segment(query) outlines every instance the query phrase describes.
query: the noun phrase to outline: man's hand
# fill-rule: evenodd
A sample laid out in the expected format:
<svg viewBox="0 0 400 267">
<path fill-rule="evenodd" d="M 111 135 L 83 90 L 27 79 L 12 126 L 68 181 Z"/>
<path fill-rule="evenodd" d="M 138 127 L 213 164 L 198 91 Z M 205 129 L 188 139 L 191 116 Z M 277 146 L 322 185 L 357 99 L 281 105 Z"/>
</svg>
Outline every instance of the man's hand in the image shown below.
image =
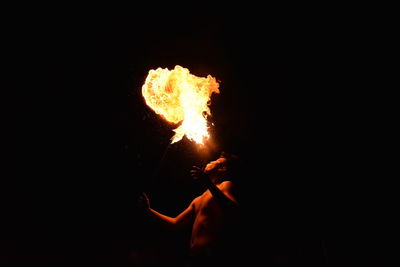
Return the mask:
<svg viewBox="0 0 400 267">
<path fill-rule="evenodd" d="M 142 210 L 145 210 L 146 211 L 150 209 L 150 202 L 146 194 L 143 192 L 139 197 L 137 203 L 137 207 Z"/>
<path fill-rule="evenodd" d="M 193 166 L 191 172 L 190 170 L 191 175 L 194 180 L 202 182 L 207 184 L 211 182 L 210 177 L 204 171 L 204 170 L 196 166 Z"/>
</svg>

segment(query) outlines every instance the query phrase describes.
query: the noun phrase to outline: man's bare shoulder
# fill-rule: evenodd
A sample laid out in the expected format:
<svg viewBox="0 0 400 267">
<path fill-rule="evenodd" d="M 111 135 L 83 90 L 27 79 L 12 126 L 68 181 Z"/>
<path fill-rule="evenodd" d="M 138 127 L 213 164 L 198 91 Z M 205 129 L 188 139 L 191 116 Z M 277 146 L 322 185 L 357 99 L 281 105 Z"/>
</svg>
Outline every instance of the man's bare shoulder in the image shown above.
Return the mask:
<svg viewBox="0 0 400 267">
<path fill-rule="evenodd" d="M 234 183 L 231 181 L 224 181 L 224 182 L 220 184 L 220 188 L 222 192 L 224 192 L 225 195 L 232 200 L 236 202 L 237 195 L 237 191 L 235 187 L 235 183 Z"/>
<path fill-rule="evenodd" d="M 232 190 L 233 186 L 234 188 L 234 183 L 233 185 L 232 181 L 223 181 L 223 182 L 218 185 L 218 186 L 221 190 L 225 190 L 229 191 Z"/>
<path fill-rule="evenodd" d="M 195 205 L 198 204 L 199 204 L 205 201 L 211 197 L 211 194 L 209 190 L 205 190 L 203 193 L 194 199 L 193 200 L 191 204 Z"/>
<path fill-rule="evenodd" d="M 193 199 L 192 203 L 191 204 L 195 205 L 197 203 L 201 202 L 203 198 L 206 193 L 206 191 L 204 192 L 200 195 Z"/>
</svg>

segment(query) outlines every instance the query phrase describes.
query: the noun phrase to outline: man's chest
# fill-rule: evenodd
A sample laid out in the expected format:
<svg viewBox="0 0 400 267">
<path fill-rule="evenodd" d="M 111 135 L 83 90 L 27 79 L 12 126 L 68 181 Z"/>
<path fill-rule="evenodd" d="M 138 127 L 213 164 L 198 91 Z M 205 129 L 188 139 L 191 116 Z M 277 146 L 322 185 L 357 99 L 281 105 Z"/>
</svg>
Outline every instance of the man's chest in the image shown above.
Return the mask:
<svg viewBox="0 0 400 267">
<path fill-rule="evenodd" d="M 207 191 L 197 200 L 200 200 L 196 203 L 195 208 L 197 213 L 203 215 L 209 215 L 221 213 L 221 210 L 217 202 L 210 192 L 211 191 Z"/>
</svg>

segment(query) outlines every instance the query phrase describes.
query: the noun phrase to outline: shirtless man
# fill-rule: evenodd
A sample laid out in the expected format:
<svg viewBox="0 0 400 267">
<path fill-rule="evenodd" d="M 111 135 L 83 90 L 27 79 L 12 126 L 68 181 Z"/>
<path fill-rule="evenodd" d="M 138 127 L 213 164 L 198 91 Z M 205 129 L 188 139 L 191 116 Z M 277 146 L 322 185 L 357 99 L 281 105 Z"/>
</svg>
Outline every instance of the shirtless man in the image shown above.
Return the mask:
<svg viewBox="0 0 400 267">
<path fill-rule="evenodd" d="M 177 216 L 173 218 L 160 213 L 151 208 L 147 197 L 144 193 L 142 197 L 145 204 L 145 210 L 153 217 L 157 220 L 170 227 L 175 229 L 190 224 L 192 225 L 190 244 L 190 255 L 192 266 L 232 266 L 231 261 L 235 252 L 230 249 L 235 246 L 233 241 L 235 233 L 234 226 L 237 222 L 239 213 L 237 199 L 235 195 L 234 184 L 232 180 L 236 179 L 232 171 L 236 166 L 237 156 L 222 152 L 219 158 L 207 164 L 204 170 L 195 166 L 191 171 L 191 175 L 194 179 L 202 181 L 208 189 L 203 194 L 193 200 L 187 208 Z"/>
</svg>

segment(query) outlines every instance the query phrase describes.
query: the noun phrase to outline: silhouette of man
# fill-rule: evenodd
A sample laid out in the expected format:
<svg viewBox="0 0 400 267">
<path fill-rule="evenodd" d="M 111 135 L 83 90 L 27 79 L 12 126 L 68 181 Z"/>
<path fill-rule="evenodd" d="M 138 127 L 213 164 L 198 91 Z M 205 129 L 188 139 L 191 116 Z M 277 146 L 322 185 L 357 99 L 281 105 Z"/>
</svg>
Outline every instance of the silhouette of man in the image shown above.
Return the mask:
<svg viewBox="0 0 400 267">
<path fill-rule="evenodd" d="M 193 178 L 202 182 L 207 188 L 205 192 L 194 199 L 186 209 L 176 217 L 170 217 L 160 213 L 151 208 L 149 200 L 144 192 L 141 198 L 145 211 L 158 221 L 174 229 L 189 225 L 189 223 L 192 227 L 191 231 L 189 255 L 190 266 L 235 266 L 235 255 L 237 256 L 237 233 L 236 225 L 239 219 L 239 205 L 237 200 L 235 184 L 234 182 L 236 173 L 234 171 L 238 165 L 238 156 L 222 152 L 220 156 L 215 160 L 208 163 L 204 169 L 194 166 L 190 172 Z"/>
</svg>

